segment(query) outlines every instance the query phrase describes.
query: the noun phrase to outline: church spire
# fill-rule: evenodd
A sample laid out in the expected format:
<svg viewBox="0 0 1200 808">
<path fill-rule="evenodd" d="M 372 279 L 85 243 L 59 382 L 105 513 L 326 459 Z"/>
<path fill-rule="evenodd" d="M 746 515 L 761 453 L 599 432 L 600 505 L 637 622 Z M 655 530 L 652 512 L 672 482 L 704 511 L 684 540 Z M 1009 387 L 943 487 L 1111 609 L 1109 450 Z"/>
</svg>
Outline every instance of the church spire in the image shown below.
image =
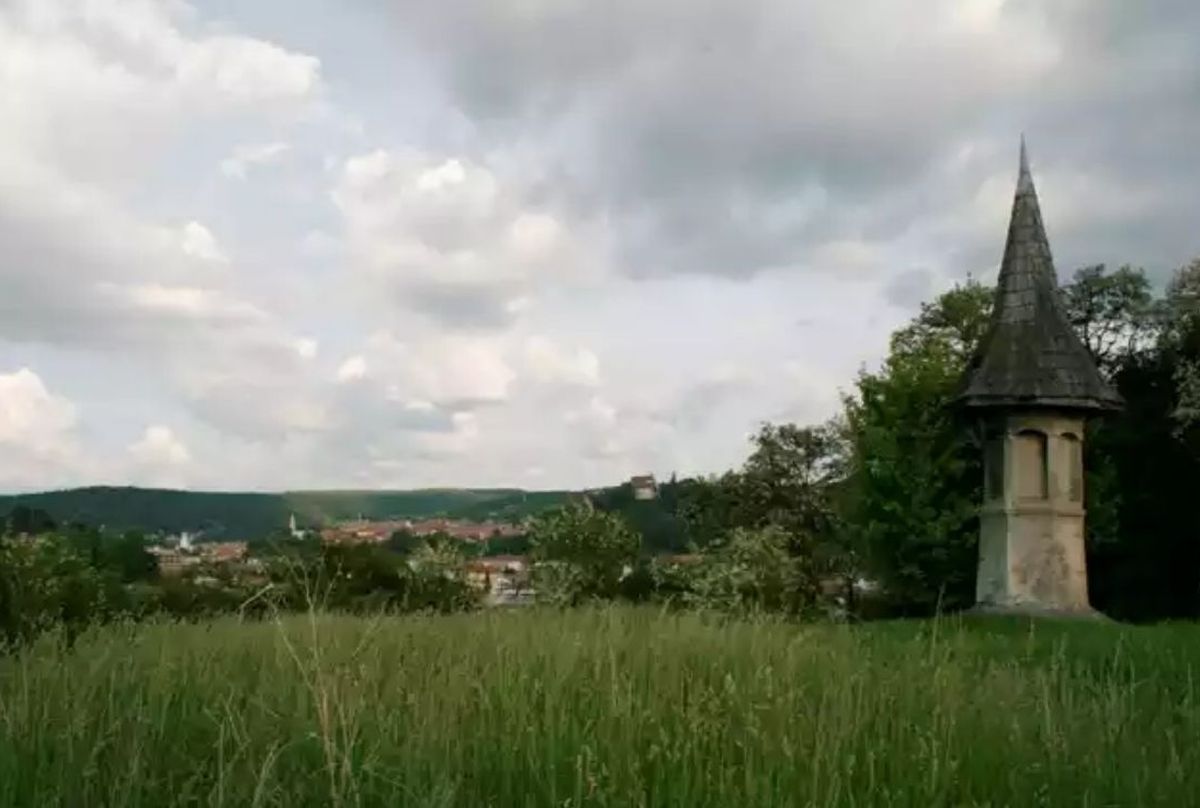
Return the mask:
<svg viewBox="0 0 1200 808">
<path fill-rule="evenodd" d="M 990 328 L 971 366 L 966 389 L 958 400 L 967 407 L 1049 407 L 1088 410 L 1118 409 L 1122 401 L 1100 376 L 1091 356 L 1071 327 L 1057 284 L 1057 279 L 1031 172 L 1025 140 L 1022 135 L 1018 177 L 1005 248 L 999 274 Z"/>
</svg>

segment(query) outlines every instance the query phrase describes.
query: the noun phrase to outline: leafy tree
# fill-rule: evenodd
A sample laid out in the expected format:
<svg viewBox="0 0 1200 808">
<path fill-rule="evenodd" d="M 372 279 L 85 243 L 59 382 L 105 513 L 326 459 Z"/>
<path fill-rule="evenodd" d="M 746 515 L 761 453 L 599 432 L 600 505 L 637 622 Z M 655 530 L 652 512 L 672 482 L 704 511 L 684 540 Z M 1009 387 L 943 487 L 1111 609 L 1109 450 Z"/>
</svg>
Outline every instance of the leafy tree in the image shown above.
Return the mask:
<svg viewBox="0 0 1200 808">
<path fill-rule="evenodd" d="M 729 531 L 738 526 L 744 526 L 745 515 L 741 500 L 741 477 L 738 472 L 730 471 L 720 476 L 701 477 L 680 481 L 678 492 L 678 512 L 685 525 L 690 547 L 695 550 L 702 550 L 721 541 Z"/>
<path fill-rule="evenodd" d="M 1178 271 L 1157 306 L 1160 314 L 1154 341 L 1148 348 L 1131 352 L 1118 360 L 1113 378 L 1126 403 L 1124 411 L 1103 424 L 1092 439 L 1088 459 L 1110 475 L 1100 496 L 1095 495 L 1093 477 L 1089 474 L 1089 538 L 1096 523 L 1112 522 L 1113 527 L 1089 546 L 1089 574 L 1093 604 L 1115 617 L 1139 620 L 1200 616 L 1200 512 L 1193 506 L 1195 480 L 1200 479 L 1200 426 L 1189 415 L 1193 405 L 1192 369 L 1200 359 L 1200 260 Z M 1105 511 L 1097 515 L 1097 504 L 1104 505 Z"/>
<path fill-rule="evenodd" d="M 404 605 L 407 610 L 431 610 L 446 612 L 466 610 L 478 605 L 478 598 L 467 582 L 464 572 L 465 558 L 459 542 L 449 541 L 424 542 L 411 556 L 409 562 L 411 578 Z"/>
<path fill-rule="evenodd" d="M 157 573 L 157 561 L 148 550 L 144 536 L 139 533 L 128 532 L 105 543 L 102 566 L 115 571 L 124 582 L 143 581 L 153 578 Z"/>
<path fill-rule="evenodd" d="M 1110 272 L 1101 264 L 1080 269 L 1074 275 L 1071 283 L 1063 287 L 1063 296 L 1071 323 L 1103 373 L 1111 378 L 1117 367 L 1131 355 L 1149 346 L 1153 341 L 1160 319 L 1160 311 L 1153 298 L 1149 282 L 1143 270 L 1125 266 Z"/>
<path fill-rule="evenodd" d="M 422 543 L 421 539 L 408 530 L 396 530 L 389 538 L 385 544 L 388 550 L 401 556 L 406 557 L 415 551 Z"/>
<path fill-rule="evenodd" d="M 1143 269 L 1124 266 L 1112 272 L 1101 264 L 1079 269 L 1062 291 L 1071 323 L 1096 362 L 1102 374 L 1115 383 L 1122 370 L 1138 359 L 1148 357 L 1162 333 L 1164 302 L 1155 300 Z M 1118 539 L 1122 493 L 1113 448 L 1122 428 L 1123 418 L 1089 421 L 1085 441 L 1086 495 L 1088 503 L 1087 541 L 1094 554 Z"/>
<path fill-rule="evenodd" d="M 1179 427 L 1179 436 L 1184 439 L 1190 428 L 1200 425 L 1200 258 L 1177 271 L 1168 288 L 1164 305 L 1164 326 L 1160 347 L 1173 361 L 1173 379 L 1177 392 L 1177 404 L 1172 414 Z"/>
<path fill-rule="evenodd" d="M 815 600 L 820 580 L 837 575 L 850 582 L 858 567 L 842 526 L 840 502 L 843 495 L 848 464 L 848 445 L 843 424 L 837 421 L 815 427 L 802 427 L 792 424 L 763 424 L 752 439 L 752 452 L 741 469 L 713 478 L 683 481 L 678 490 L 679 511 L 696 550 L 710 551 L 727 546 L 733 532 L 772 529 L 771 537 L 786 536 L 790 562 L 804 573 L 790 579 L 798 590 L 792 596 L 807 603 Z"/>
<path fill-rule="evenodd" d="M 994 290 L 969 279 L 965 284 L 960 285 L 944 293 L 932 302 L 923 303 L 920 312 L 913 321 L 893 334 L 890 347 L 889 362 L 898 361 L 918 362 L 923 358 L 936 359 L 940 365 L 951 367 L 966 367 L 988 330 L 993 302 Z"/>
<path fill-rule="evenodd" d="M 7 535 L 40 535 L 54 531 L 57 525 L 54 519 L 46 511 L 18 503 L 0 522 L 0 536 Z"/>
<path fill-rule="evenodd" d="M 1180 269 L 1175 273 L 1167 287 L 1165 298 L 1162 304 L 1163 332 L 1165 347 L 1185 350 L 1196 348 L 1196 342 L 1200 328 L 1200 259 L 1196 259 Z"/>
<path fill-rule="evenodd" d="M 234 586 L 224 585 L 216 586 L 185 577 L 164 577 L 152 589 L 150 602 L 156 611 L 170 615 L 173 619 L 192 620 L 211 619 L 222 614 L 239 613 L 252 616 L 259 616 L 266 612 L 268 601 L 261 599 L 252 599 L 253 593 Z"/>
<path fill-rule="evenodd" d="M 763 424 L 752 439 L 752 452 L 740 470 L 712 478 L 684 481 L 679 490 L 679 508 L 697 545 L 702 546 L 721 540 L 731 530 L 739 527 L 756 528 L 775 525 L 788 531 L 797 554 L 808 552 L 817 538 L 832 534 L 837 517 L 834 501 L 836 487 L 845 475 L 847 446 L 840 423 L 831 423 L 816 427 L 802 427 L 792 424 Z"/>
<path fill-rule="evenodd" d="M 848 468 L 848 445 L 843 424 L 835 421 L 816 427 L 799 427 L 793 424 L 763 425 L 753 439 L 754 449 L 742 468 L 739 489 L 743 526 L 759 530 L 775 527 L 787 535 L 790 554 L 804 574 L 793 579 L 799 589 L 795 596 L 811 601 L 816 599 L 820 581 L 831 576 L 841 577 L 847 589 L 857 571 L 858 563 L 843 527 L 839 505 Z"/>
<path fill-rule="evenodd" d="M 644 552 L 651 554 L 678 552 L 685 550 L 687 546 L 686 524 L 675 512 L 677 508 L 676 483 L 669 482 L 659 486 L 659 496 L 650 500 L 640 500 L 635 497 L 631 484 L 627 482 L 621 485 L 603 490 L 592 497 L 591 501 L 597 509 L 621 516 L 633 531 L 641 537 L 641 545 Z"/>
<path fill-rule="evenodd" d="M 739 483 L 744 522 L 755 527 L 775 525 L 785 529 L 791 537 L 794 553 L 809 553 L 818 538 L 832 534 L 836 517 L 833 498 L 834 485 L 844 477 L 846 465 L 845 448 L 840 430 L 836 424 L 813 427 L 800 427 L 793 424 L 764 424 L 753 438 L 753 451 L 741 470 Z"/>
<path fill-rule="evenodd" d="M 812 604 L 810 571 L 805 559 L 793 551 L 793 537 L 782 527 L 772 525 L 756 529 L 738 528 L 707 552 L 704 562 L 692 571 L 689 590 L 684 596 L 685 603 L 694 606 L 739 614 L 765 612 L 799 614 Z"/>
<path fill-rule="evenodd" d="M 619 594 L 622 577 L 637 559 L 640 540 L 619 515 L 598 510 L 588 501 L 573 503 L 535 519 L 530 535 L 534 587 L 539 599 L 559 605 L 572 605 L 593 599 L 612 599 Z"/>
<path fill-rule="evenodd" d="M 972 604 L 981 480 L 979 454 L 962 422 L 956 418 L 951 406 L 968 363 L 986 329 L 992 302 L 991 291 L 971 281 L 922 306 L 915 320 L 893 336 L 889 354 L 879 372 L 860 374 L 855 393 L 845 399 L 847 429 L 851 443 L 851 484 L 846 510 L 854 542 L 897 612 L 928 613 L 939 607 L 955 608 Z"/>
<path fill-rule="evenodd" d="M 523 555 L 529 553 L 531 547 L 529 537 L 523 534 L 514 536 L 503 536 L 490 539 L 484 544 L 481 555 L 486 556 Z"/>
<path fill-rule="evenodd" d="M 289 555 L 275 559 L 270 568 L 270 578 L 278 590 L 277 605 L 287 610 L 306 610 L 313 607 L 356 612 L 386 610 L 400 611 L 423 610 L 451 611 L 474 606 L 476 599 L 462 575 L 464 559 L 453 541 L 421 543 L 407 559 L 381 546 L 370 544 L 340 545 L 322 545 L 315 556 Z"/>
<path fill-rule="evenodd" d="M 402 603 L 407 590 L 406 565 L 392 554 L 374 545 L 361 544 L 357 545 L 327 545 L 322 547 L 317 580 L 325 584 L 329 606 L 336 608 L 351 608 L 397 606 Z"/>
<path fill-rule="evenodd" d="M 56 626 L 65 627 L 68 639 L 87 624 L 104 619 L 122 608 L 120 587 L 94 568 L 59 536 L 49 535 L 29 540 L 0 540 L 0 645 L 27 641 L 42 632 Z"/>
</svg>

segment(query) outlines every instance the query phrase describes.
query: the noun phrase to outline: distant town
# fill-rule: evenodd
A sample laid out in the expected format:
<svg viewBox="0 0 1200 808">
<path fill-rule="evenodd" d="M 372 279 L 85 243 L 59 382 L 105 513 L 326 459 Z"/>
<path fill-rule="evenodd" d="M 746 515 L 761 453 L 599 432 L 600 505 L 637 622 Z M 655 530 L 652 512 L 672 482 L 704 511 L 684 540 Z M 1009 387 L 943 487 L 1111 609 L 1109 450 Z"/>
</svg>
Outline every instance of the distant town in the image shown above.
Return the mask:
<svg viewBox="0 0 1200 808">
<path fill-rule="evenodd" d="M 483 593 L 491 605 L 526 603 L 531 601 L 533 593 L 529 586 L 529 562 L 524 552 L 492 552 L 525 536 L 531 523 L 529 516 L 515 521 L 454 519 L 445 517 L 373 519 L 362 517 L 314 527 L 303 526 L 294 513 L 288 519 L 286 538 L 298 542 L 318 541 L 325 546 L 385 545 L 410 540 L 446 539 L 469 551 L 464 570 L 467 581 Z M 265 578 L 264 557 L 271 555 L 247 541 L 214 541 L 206 539 L 202 531 L 183 531 L 156 538 L 148 549 L 156 561 L 159 573 L 166 577 L 187 577 L 197 583 L 218 583 L 222 577 L 235 577 L 250 583 Z M 628 485 L 635 501 L 650 501 L 658 498 L 658 483 L 653 475 L 637 475 L 629 479 Z"/>
<path fill-rule="evenodd" d="M 525 534 L 526 524 L 507 524 L 489 521 L 480 522 L 436 518 L 421 520 L 391 520 L 375 521 L 363 519 L 341 523 L 319 530 L 322 542 L 331 544 L 383 543 L 398 533 L 405 533 L 417 537 L 445 536 L 462 541 L 473 542 L 483 542 L 495 538 L 513 537 Z M 300 538 L 304 532 L 297 528 L 294 517 L 290 529 L 294 537 Z"/>
</svg>

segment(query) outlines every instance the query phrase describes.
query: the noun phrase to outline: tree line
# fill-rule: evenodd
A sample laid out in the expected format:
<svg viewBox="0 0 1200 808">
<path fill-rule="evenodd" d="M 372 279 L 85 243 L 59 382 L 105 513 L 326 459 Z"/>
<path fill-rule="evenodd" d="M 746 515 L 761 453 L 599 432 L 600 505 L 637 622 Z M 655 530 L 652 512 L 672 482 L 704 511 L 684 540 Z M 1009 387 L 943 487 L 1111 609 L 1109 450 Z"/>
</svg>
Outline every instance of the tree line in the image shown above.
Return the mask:
<svg viewBox="0 0 1200 808">
<path fill-rule="evenodd" d="M 49 630 L 60 630 L 68 641 L 91 624 L 162 617 L 194 621 L 231 613 L 250 618 L 316 609 L 362 613 L 465 610 L 479 605 L 479 598 L 462 573 L 467 556 L 460 542 L 436 536 L 413 543 L 348 546 L 323 544 L 318 540 L 282 542 L 260 551 L 251 564 L 202 563 L 176 574 L 162 574 L 145 536 L 136 532 L 112 534 L 84 525 L 57 525 L 46 513 L 20 506 L 0 521 L 0 649 L 21 645 Z"/>
<path fill-rule="evenodd" d="M 618 515 L 643 538 L 641 552 L 628 550 L 621 564 L 647 570 L 645 578 L 680 602 L 751 602 L 801 612 L 839 611 L 858 616 L 916 616 L 963 608 L 973 604 L 982 481 L 981 454 L 969 426 L 952 406 L 971 359 L 988 328 L 995 290 L 970 280 L 924 304 L 911 322 L 894 333 L 882 366 L 858 374 L 838 416 L 821 425 L 765 424 L 752 439 L 751 453 L 742 466 L 721 475 L 665 483 L 658 503 L 636 503 L 626 486 L 593 498 L 600 511 Z M 1100 369 L 1126 401 L 1124 411 L 1088 424 L 1085 447 L 1088 564 L 1092 604 L 1112 617 L 1136 621 L 1200 617 L 1200 511 L 1192 499 L 1200 481 L 1200 259 L 1176 271 L 1158 294 L 1141 268 L 1094 266 L 1079 269 L 1061 291 L 1072 323 Z M 695 553 L 697 564 L 685 566 L 656 564 L 650 551 Z"/>
</svg>

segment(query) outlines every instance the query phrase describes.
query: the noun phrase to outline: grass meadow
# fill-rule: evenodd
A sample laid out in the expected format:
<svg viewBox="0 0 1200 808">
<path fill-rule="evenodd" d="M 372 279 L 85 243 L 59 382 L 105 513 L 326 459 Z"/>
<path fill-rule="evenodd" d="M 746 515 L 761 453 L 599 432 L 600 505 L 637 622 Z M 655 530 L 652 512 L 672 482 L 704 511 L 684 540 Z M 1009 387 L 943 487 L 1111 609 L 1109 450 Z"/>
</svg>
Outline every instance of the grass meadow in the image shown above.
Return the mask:
<svg viewBox="0 0 1200 808">
<path fill-rule="evenodd" d="M 110 626 L 86 633 L 68 650 L 52 636 L 0 661 L 0 806 L 684 806 L 1200 805 L 1200 714 L 1195 677 L 1200 659 L 1200 626 L 1147 627 L 961 618 L 848 626 L 791 624 L 767 620 L 726 621 L 635 607 L 561 612 L 534 609 L 441 617 L 295 616 L 272 622 Z"/>
</svg>

